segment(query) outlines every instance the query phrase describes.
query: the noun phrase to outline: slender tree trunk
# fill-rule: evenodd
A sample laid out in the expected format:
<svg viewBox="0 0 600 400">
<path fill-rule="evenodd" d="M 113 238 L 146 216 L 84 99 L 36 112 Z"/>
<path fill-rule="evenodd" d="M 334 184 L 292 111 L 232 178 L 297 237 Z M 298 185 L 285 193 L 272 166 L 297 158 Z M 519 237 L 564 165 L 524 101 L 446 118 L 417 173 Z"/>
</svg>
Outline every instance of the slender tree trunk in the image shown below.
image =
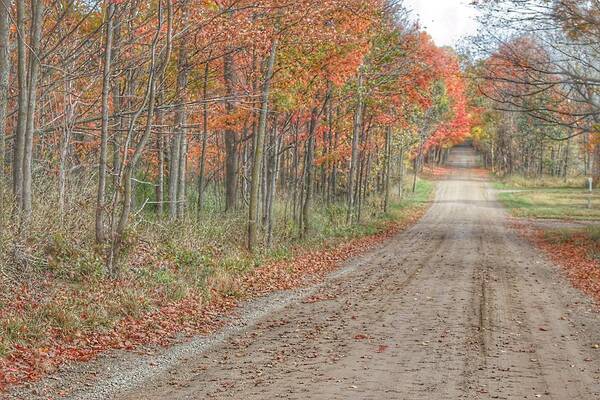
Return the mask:
<svg viewBox="0 0 600 400">
<path fill-rule="evenodd" d="M 146 87 L 144 98 L 141 105 L 132 117 L 130 122 L 126 142 L 131 140 L 136 122 L 145 109 L 146 111 L 146 124 L 141 137 L 138 141 L 129 161 L 123 163 L 123 175 L 122 186 L 117 192 L 122 191 L 123 195 L 120 206 L 120 212 L 116 226 L 111 234 L 112 241 L 106 265 L 109 272 L 112 276 L 119 276 L 119 260 L 123 243 L 124 234 L 128 224 L 132 203 L 133 188 L 132 183 L 137 166 L 141 158 L 147 144 L 150 140 L 151 136 L 156 102 L 156 76 L 157 72 L 156 51 L 159 35 L 162 29 L 162 19 L 159 17 L 159 23 L 150 50 L 151 59 L 148 74 L 148 81 Z M 167 65 L 170 52 L 167 52 L 163 65 Z M 113 204 L 113 213 L 116 209 L 117 204 Z M 127 148 L 123 157 L 127 157 Z"/>
<path fill-rule="evenodd" d="M 544 142 L 542 141 L 540 141 L 540 148 L 539 167 L 539 176 L 542 177 L 544 173 Z"/>
<path fill-rule="evenodd" d="M 326 192 L 325 194 L 328 205 L 335 200 L 334 196 L 335 190 L 333 175 L 336 163 L 334 156 L 334 152 L 337 144 L 334 143 L 333 122 L 333 92 L 330 88 L 330 98 L 328 103 L 327 114 L 327 123 L 329 147 L 328 155 L 327 172 L 330 175 L 325 178 L 327 179 L 326 186 Z"/>
<path fill-rule="evenodd" d="M 162 218 L 164 214 L 165 186 L 166 149 L 165 142 L 165 112 L 158 108 L 163 105 L 165 98 L 166 71 L 172 50 L 173 11 L 172 10 L 173 4 L 170 0 L 166 2 L 167 14 L 167 29 L 166 46 L 164 50 L 164 55 L 163 62 L 157 75 L 159 77 L 157 89 L 157 110 L 155 111 L 158 130 L 156 140 L 156 147 L 158 163 L 158 181 L 156 187 L 156 198 L 157 203 L 156 212 L 158 217 Z"/>
<path fill-rule="evenodd" d="M 180 206 L 179 203 L 182 199 L 178 198 L 181 193 L 180 182 L 183 177 L 181 176 L 182 168 L 182 161 L 185 137 L 185 130 L 184 125 L 186 122 L 186 116 L 183 93 L 187 81 L 187 77 L 184 45 L 182 40 L 179 50 L 178 70 L 177 79 L 177 92 L 176 96 L 179 104 L 177 107 L 175 121 L 176 126 L 172 137 L 171 146 L 169 172 L 169 216 L 172 221 L 178 219 Z"/>
<path fill-rule="evenodd" d="M 3 233 L 5 224 L 5 188 L 7 183 L 5 180 L 6 154 L 6 128 L 10 67 L 10 6 L 11 2 L 6 0 L 0 3 L 0 236 Z"/>
<path fill-rule="evenodd" d="M 333 161 L 332 169 L 331 174 L 331 191 L 332 201 L 337 201 L 337 187 L 338 165 L 338 161 L 336 156 Z M 339 134 L 336 129 L 333 133 L 333 148 L 337 150 L 339 143 Z"/>
<path fill-rule="evenodd" d="M 109 120 L 109 104 L 111 69 L 111 60 L 113 40 L 113 20 L 117 5 L 113 2 L 109 2 L 106 11 L 106 25 L 102 89 L 102 109 L 101 132 L 100 153 L 96 210 L 95 230 L 96 240 L 99 244 L 105 242 L 107 238 L 105 228 L 106 186 L 107 163 Z"/>
<path fill-rule="evenodd" d="M 204 190 L 205 182 L 204 184 L 205 176 L 206 150 L 208 135 L 208 107 L 207 100 L 208 94 L 209 62 L 207 61 L 205 65 L 203 85 L 203 125 L 201 149 L 199 164 L 198 193 L 198 212 L 202 211 L 204 204 Z"/>
<path fill-rule="evenodd" d="M 165 124 L 164 113 L 161 109 L 157 109 L 156 116 L 158 132 L 156 138 L 156 149 L 158 162 L 158 166 L 156 192 L 156 200 L 157 204 L 156 211 L 158 217 L 162 217 L 164 213 L 164 203 L 165 171 L 165 154 L 163 129 Z M 164 88 L 161 86 L 157 101 L 160 108 L 164 101 Z M 159 81 L 164 82 L 164 76 Z"/>
<path fill-rule="evenodd" d="M 352 150 L 349 173 L 348 176 L 347 201 L 348 206 L 347 223 L 351 223 L 353 220 L 353 215 L 355 203 L 354 189 L 355 176 L 358 163 L 358 145 L 362 129 L 363 112 L 364 110 L 362 89 L 363 79 L 362 70 L 359 71 L 357 91 L 357 103 L 354 118 L 353 129 Z"/>
<path fill-rule="evenodd" d="M 257 240 L 258 206 L 259 185 L 261 180 L 260 171 L 264 146 L 264 139 L 266 131 L 270 90 L 276 57 L 278 43 L 275 38 L 272 44 L 262 90 L 261 110 L 258 129 L 256 133 L 254 153 L 252 169 L 252 176 L 249 203 L 248 228 L 248 239 L 247 244 L 250 251 L 254 250 Z"/>
<path fill-rule="evenodd" d="M 273 208 L 275 198 L 277 178 L 279 174 L 280 162 L 281 157 L 280 156 L 281 138 L 278 134 L 277 127 L 277 120 L 275 120 L 273 126 L 271 145 L 271 149 L 269 157 L 268 168 L 268 187 L 267 196 L 266 219 L 267 242 L 267 246 L 271 247 L 273 236 L 273 212 L 274 212 Z"/>
<path fill-rule="evenodd" d="M 24 151 L 23 164 L 23 197 L 22 204 L 25 217 L 28 219 L 32 211 L 32 180 L 33 146 L 33 139 L 35 127 L 35 116 L 37 97 L 37 85 L 40 68 L 40 62 L 41 56 L 40 52 L 44 7 L 44 0 L 32 0 L 31 7 L 32 20 L 31 23 L 30 54 L 29 58 L 28 95 Z"/>
<path fill-rule="evenodd" d="M 26 38 L 25 21 L 26 17 L 25 12 L 25 0 L 16 0 L 17 16 L 17 74 L 18 88 L 17 123 L 14 142 L 13 157 L 13 191 L 17 208 L 22 211 L 23 201 L 23 164 L 25 148 L 25 142 L 27 118 L 27 61 Z"/>
<path fill-rule="evenodd" d="M 72 82 L 69 78 L 68 74 L 65 74 L 65 91 L 66 95 L 65 116 L 65 120 L 63 124 L 63 133 L 60 146 L 59 175 L 58 200 L 59 209 L 61 220 L 64 216 L 65 210 L 65 198 L 66 192 L 67 172 L 68 168 L 67 164 L 67 160 L 70 144 L 71 136 L 73 128 L 73 124 L 75 117 L 75 106 L 73 103 L 72 94 Z"/>
<path fill-rule="evenodd" d="M 291 182 L 292 186 L 292 197 L 293 201 L 292 210 L 292 217 L 295 222 L 297 220 L 298 200 L 298 174 L 300 161 L 299 157 L 298 140 L 298 131 L 297 124 L 295 124 L 294 129 L 294 136 L 292 162 L 293 166 L 293 170 Z"/>
<path fill-rule="evenodd" d="M 238 165 L 238 134 L 229 121 L 228 123 L 229 127 L 224 131 L 225 151 L 225 210 L 228 211 L 235 209 L 237 205 Z M 235 86 L 237 81 L 234 62 L 234 55 L 230 48 L 224 56 L 224 72 L 225 94 L 226 98 L 225 103 L 225 107 L 227 115 L 231 115 L 235 112 L 236 106 L 236 91 Z"/>
<path fill-rule="evenodd" d="M 187 87 L 189 70 L 186 40 L 184 36 L 180 43 L 179 50 L 177 88 L 177 97 L 179 104 L 176 113 L 177 135 L 178 136 L 177 143 L 179 147 L 177 151 L 176 167 L 177 169 L 176 181 L 177 192 L 175 197 L 176 201 L 175 204 L 176 215 L 171 215 L 172 218 L 175 217 L 179 219 L 183 218 L 186 202 L 186 175 L 187 153 L 187 138 L 185 125 L 187 124 L 186 96 L 185 92 Z M 187 24 L 187 0 L 182 0 L 183 16 L 184 27 Z"/>
<path fill-rule="evenodd" d="M 179 159 L 180 157 L 179 152 L 181 148 L 180 140 L 181 136 L 177 130 L 171 134 L 169 166 L 169 183 L 168 188 L 169 210 L 169 217 L 173 222 L 177 217 L 177 200 L 179 177 L 178 175 L 179 171 Z"/>
<path fill-rule="evenodd" d="M 11 1 L 5 0 L 0 3 L 0 185 L 4 191 L 4 172 L 6 156 L 6 127 L 9 84 L 10 66 L 10 7 Z M 0 203 L 3 198 L 2 193 L 0 193 Z"/>
<path fill-rule="evenodd" d="M 312 200 L 314 187 L 315 173 L 314 161 L 315 153 L 315 137 L 317 126 L 317 110 L 315 107 L 311 114 L 309 134 L 307 141 L 306 150 L 305 175 L 305 196 L 302 211 L 302 221 L 303 219 L 301 235 L 305 239 L 308 235 L 311 228 L 310 219 L 310 213 L 312 205 Z"/>
<path fill-rule="evenodd" d="M 184 131 L 180 143 L 181 147 L 179 152 L 178 175 L 179 182 L 178 183 L 178 192 L 177 197 L 178 201 L 177 214 L 177 218 L 181 220 L 184 216 L 187 202 L 186 199 L 186 183 L 187 161 L 187 138 Z"/>
<path fill-rule="evenodd" d="M 363 178 L 364 166 L 365 162 L 364 157 L 364 152 L 360 152 L 363 153 L 360 158 L 357 170 L 357 177 L 355 195 L 354 193 L 355 199 L 355 222 L 360 224 L 362 216 L 362 202 L 363 198 L 362 196 Z"/>
<path fill-rule="evenodd" d="M 420 139 L 417 157 L 415 158 L 414 162 L 413 179 L 412 192 L 415 193 L 416 189 L 417 179 L 418 173 L 421 167 L 422 160 L 423 154 L 424 139 L 424 135 L 422 132 L 420 135 Z"/>
<path fill-rule="evenodd" d="M 594 187 L 598 187 L 600 184 L 600 144 L 596 144 L 594 149 L 593 158 L 593 165 L 591 169 L 592 176 L 594 185 Z"/>
<path fill-rule="evenodd" d="M 569 169 L 570 155 L 571 139 L 570 137 L 567 141 L 566 145 L 564 163 L 564 168 L 562 172 L 564 181 L 566 182 L 568 178 L 568 171 Z"/>
<path fill-rule="evenodd" d="M 404 156 L 405 150 L 404 151 L 404 146 L 403 142 L 400 146 L 399 163 L 399 174 L 398 195 L 399 199 L 403 199 L 404 189 L 404 185 L 405 167 Z"/>
<path fill-rule="evenodd" d="M 392 134 L 391 127 L 388 127 L 386 133 L 385 159 L 385 165 L 384 172 L 385 170 L 384 185 L 385 190 L 384 203 L 384 212 L 387 213 L 389 209 L 390 195 L 390 177 L 391 167 L 390 169 L 391 161 L 391 148 Z"/>
</svg>

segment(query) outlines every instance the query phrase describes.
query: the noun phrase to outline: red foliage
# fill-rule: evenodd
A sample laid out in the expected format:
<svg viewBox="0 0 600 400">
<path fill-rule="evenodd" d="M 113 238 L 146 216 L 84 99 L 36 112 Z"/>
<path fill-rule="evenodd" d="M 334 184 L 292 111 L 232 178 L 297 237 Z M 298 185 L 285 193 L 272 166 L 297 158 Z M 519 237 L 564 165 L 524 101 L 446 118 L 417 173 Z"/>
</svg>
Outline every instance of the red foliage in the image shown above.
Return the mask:
<svg viewBox="0 0 600 400">
<path fill-rule="evenodd" d="M 433 147 L 448 147 L 462 142 L 470 133 L 472 125 L 471 117 L 468 111 L 468 102 L 465 82 L 456 55 L 444 49 L 439 49 L 440 53 L 437 58 L 442 64 L 439 69 L 442 78 L 444 82 L 451 109 L 451 118 L 439 126 L 428 141 L 426 145 L 426 149 Z"/>
</svg>

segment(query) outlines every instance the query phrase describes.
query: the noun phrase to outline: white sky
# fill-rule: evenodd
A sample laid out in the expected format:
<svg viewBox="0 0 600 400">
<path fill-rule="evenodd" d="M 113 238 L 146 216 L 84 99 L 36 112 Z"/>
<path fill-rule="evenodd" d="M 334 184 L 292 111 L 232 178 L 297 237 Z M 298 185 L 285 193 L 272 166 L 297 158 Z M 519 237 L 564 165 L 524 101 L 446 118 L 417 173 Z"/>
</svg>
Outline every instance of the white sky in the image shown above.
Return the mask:
<svg viewBox="0 0 600 400">
<path fill-rule="evenodd" d="M 407 9 L 411 10 L 411 14 L 414 18 L 418 18 L 422 27 L 431 35 L 438 46 L 454 46 L 459 39 L 464 36 L 475 33 L 477 25 L 475 19 L 476 13 L 474 9 L 468 5 L 469 0 L 403 0 Z"/>
</svg>

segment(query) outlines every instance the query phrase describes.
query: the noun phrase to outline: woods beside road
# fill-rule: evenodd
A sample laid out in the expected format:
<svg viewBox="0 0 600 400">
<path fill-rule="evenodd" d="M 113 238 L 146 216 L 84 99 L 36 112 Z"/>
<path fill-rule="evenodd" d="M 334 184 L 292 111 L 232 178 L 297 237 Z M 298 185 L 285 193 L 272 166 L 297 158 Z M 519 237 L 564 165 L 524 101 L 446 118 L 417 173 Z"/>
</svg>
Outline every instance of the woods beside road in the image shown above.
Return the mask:
<svg viewBox="0 0 600 400">
<path fill-rule="evenodd" d="M 336 386 L 350 380 L 348 397 L 424 396 L 426 388 L 443 397 L 495 396 L 598 396 L 597 339 L 588 327 L 598 327 L 590 298 L 598 299 L 599 242 L 596 192 L 600 179 L 600 116 L 598 68 L 600 57 L 600 2 L 590 1 L 501 0 L 472 2 L 480 18 L 479 32 L 454 48 L 437 46 L 401 0 L 150 0 L 6 0 L 0 3 L 0 390 L 15 396 L 77 395 L 84 368 L 101 368 L 107 354 L 132 363 L 132 375 L 154 362 L 159 383 L 170 368 L 177 381 L 193 392 L 154 386 L 148 396 L 299 396 L 299 384 L 315 396 L 332 396 Z M 170 351 L 214 336 L 222 338 L 196 356 L 215 355 L 205 364 L 195 357 L 196 372 L 216 384 L 200 387 Z M 118 376 L 123 366 L 111 379 L 114 396 L 137 396 L 143 373 L 125 384 Z M 251 307 L 260 295 L 284 300 L 249 318 L 234 315 L 240 305 Z M 166 364 L 118 352 L 138 350 L 169 358 Z M 274 376 L 255 376 L 248 366 L 255 355 Z M 230 336 L 220 334 L 240 320 L 247 321 Z M 230 348 L 239 348 L 240 357 L 220 359 Z M 581 186 L 590 178 L 594 187 L 590 195 Z M 564 361 L 576 367 L 560 376 Z M 540 249 L 517 240 L 517 232 Z M 291 325 L 305 333 L 289 336 Z M 440 370 L 439 358 L 452 367 Z"/>
<path fill-rule="evenodd" d="M 407 15 L 400 3 L 376 0 L 338 1 L 135 1 L 60 2 L 41 0 L 22 0 L 0 4 L 0 135 L 1 195 L 0 226 L 0 386 L 34 380 L 56 369 L 65 360 L 90 358 L 108 348 L 131 348 L 147 339 L 143 331 L 132 341 L 127 323 L 147 319 L 168 310 L 189 333 L 204 331 L 193 320 L 202 317 L 206 307 L 222 295 L 225 303 L 234 302 L 240 295 L 240 281 L 259 267 L 388 229 L 385 225 L 428 196 L 432 185 L 416 178 L 427 160 L 442 160 L 449 146 L 469 135 L 467 85 L 460 73 L 459 58 L 453 50 L 439 48 Z M 407 176 L 414 159 L 414 174 Z"/>
<path fill-rule="evenodd" d="M 55 379 L 15 393 L 14 398 L 43 398 L 44 394 L 60 391 L 69 399 L 131 399 L 246 398 L 329 399 L 398 398 L 425 399 L 438 398 L 475 399 L 514 398 L 593 399 L 599 397 L 600 354 L 598 348 L 600 322 L 594 302 L 572 287 L 561 270 L 512 228 L 507 212 L 495 201 L 495 191 L 480 170 L 457 169 L 438 182 L 435 200 L 419 222 L 363 255 L 347 261 L 320 284 L 261 298 L 245 305 L 221 333 L 193 339 L 165 350 L 149 349 L 136 356 L 120 354 L 63 370 Z M 453 151 L 450 157 L 474 159 L 465 148 Z"/>
</svg>

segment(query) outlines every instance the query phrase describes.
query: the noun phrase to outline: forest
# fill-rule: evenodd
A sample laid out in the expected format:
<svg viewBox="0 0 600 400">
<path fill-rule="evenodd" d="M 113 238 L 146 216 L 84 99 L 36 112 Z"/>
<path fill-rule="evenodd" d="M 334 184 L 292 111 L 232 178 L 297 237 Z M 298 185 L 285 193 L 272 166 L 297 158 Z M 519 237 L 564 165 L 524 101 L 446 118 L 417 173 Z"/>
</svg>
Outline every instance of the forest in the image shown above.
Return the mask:
<svg viewBox="0 0 600 400">
<path fill-rule="evenodd" d="M 480 153 L 482 170 L 497 179 L 548 179 L 582 186 L 589 176 L 600 185 L 600 3 L 596 0 L 481 0 L 472 2 L 481 22 L 478 33 L 453 48 L 437 45 L 403 0 L 1 0 L 0 11 L 0 389 L 51 373 L 68 360 L 89 360 L 108 349 L 132 349 L 143 343 L 165 344 L 174 332 L 210 333 L 218 324 L 215 316 L 256 295 L 301 285 L 301 269 L 322 272 L 390 237 L 423 215 L 434 199 L 436 181 L 449 172 L 445 166 L 454 147 L 466 143 Z"/>
</svg>

